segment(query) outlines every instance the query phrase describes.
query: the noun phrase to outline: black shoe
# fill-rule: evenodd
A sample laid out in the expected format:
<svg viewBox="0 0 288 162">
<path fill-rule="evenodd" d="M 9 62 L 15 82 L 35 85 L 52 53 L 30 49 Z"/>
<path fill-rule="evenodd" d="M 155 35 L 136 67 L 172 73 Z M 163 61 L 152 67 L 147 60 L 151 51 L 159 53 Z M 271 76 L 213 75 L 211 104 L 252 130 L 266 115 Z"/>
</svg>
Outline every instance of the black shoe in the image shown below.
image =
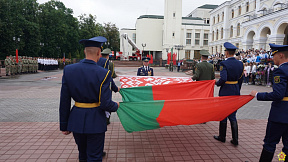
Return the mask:
<svg viewBox="0 0 288 162">
<path fill-rule="evenodd" d="M 271 162 L 273 158 L 274 154 L 274 152 L 269 152 L 263 148 L 259 162 Z"/>
<path fill-rule="evenodd" d="M 106 152 L 103 151 L 102 156 L 103 157 L 107 156 L 106 155 Z"/>
<path fill-rule="evenodd" d="M 225 143 L 226 139 L 226 134 L 227 126 L 227 122 L 220 122 L 219 125 L 219 136 L 214 136 L 214 140 L 215 139 L 224 143 Z"/>
<path fill-rule="evenodd" d="M 214 136 L 214 140 L 215 139 L 221 142 L 225 143 L 226 139 L 222 137 L 218 136 Z"/>
<path fill-rule="evenodd" d="M 230 122 L 231 124 L 232 139 L 230 142 L 234 145 L 237 146 L 238 144 L 238 126 L 237 121 L 234 121 Z"/>
<path fill-rule="evenodd" d="M 229 141 L 234 145 L 237 146 L 238 145 L 238 141 L 233 140 Z"/>
</svg>

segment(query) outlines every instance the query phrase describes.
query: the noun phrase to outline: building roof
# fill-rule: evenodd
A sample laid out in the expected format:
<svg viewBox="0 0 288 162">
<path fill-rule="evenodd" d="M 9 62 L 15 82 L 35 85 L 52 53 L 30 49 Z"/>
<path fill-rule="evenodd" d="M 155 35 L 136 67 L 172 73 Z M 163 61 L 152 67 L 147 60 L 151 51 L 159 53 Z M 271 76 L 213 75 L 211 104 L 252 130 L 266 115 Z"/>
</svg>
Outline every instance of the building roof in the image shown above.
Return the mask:
<svg viewBox="0 0 288 162">
<path fill-rule="evenodd" d="M 141 15 L 138 19 L 148 18 L 155 19 L 164 19 L 164 16 L 156 15 Z"/>
<path fill-rule="evenodd" d="M 205 4 L 205 5 L 198 7 L 199 8 L 212 9 L 214 9 L 218 7 L 218 5 Z"/>
<path fill-rule="evenodd" d="M 135 30 L 137 29 L 125 28 L 121 28 L 121 30 Z"/>
<path fill-rule="evenodd" d="M 164 19 L 164 16 L 156 15 L 141 15 L 138 19 L 148 18 L 153 19 Z M 182 17 L 182 19 L 197 20 L 204 20 L 202 18 L 196 17 Z"/>
<path fill-rule="evenodd" d="M 182 19 L 196 20 L 204 20 L 202 18 L 196 17 L 182 17 Z"/>
<path fill-rule="evenodd" d="M 188 23 L 182 23 L 182 25 L 189 25 L 202 26 L 211 26 L 208 24 L 202 24 Z"/>
</svg>

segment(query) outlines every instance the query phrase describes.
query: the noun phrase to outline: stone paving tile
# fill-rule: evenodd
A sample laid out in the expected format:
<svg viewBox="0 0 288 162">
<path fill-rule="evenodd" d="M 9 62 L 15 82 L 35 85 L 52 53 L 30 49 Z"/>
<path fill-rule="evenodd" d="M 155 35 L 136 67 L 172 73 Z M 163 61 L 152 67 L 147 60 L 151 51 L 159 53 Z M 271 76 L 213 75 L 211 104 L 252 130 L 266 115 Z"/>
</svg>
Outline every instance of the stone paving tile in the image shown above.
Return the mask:
<svg viewBox="0 0 288 162">
<path fill-rule="evenodd" d="M 125 132 L 120 122 L 113 122 L 108 126 L 108 130 L 106 134 L 105 145 L 104 149 L 108 154 L 103 160 L 104 162 L 121 161 L 147 161 L 145 162 L 163 161 L 247 161 L 251 162 L 258 161 L 262 148 L 262 141 L 265 134 L 266 120 L 239 120 L 239 146 L 235 147 L 228 142 L 224 143 L 219 142 L 213 139 L 213 135 L 216 135 L 218 131 L 218 122 L 209 122 L 206 124 L 202 124 L 187 126 L 177 126 L 160 128 L 160 129 L 129 133 Z M 58 122 L 0 122 L 0 162 L 15 161 L 72 161 L 77 161 L 78 153 L 76 145 L 71 134 L 67 136 L 60 134 Z M 280 153 L 283 144 L 279 144 L 275 153 L 273 161 L 278 161 L 276 154 Z M 227 141 L 231 140 L 231 133 L 229 125 L 227 131 Z"/>
</svg>

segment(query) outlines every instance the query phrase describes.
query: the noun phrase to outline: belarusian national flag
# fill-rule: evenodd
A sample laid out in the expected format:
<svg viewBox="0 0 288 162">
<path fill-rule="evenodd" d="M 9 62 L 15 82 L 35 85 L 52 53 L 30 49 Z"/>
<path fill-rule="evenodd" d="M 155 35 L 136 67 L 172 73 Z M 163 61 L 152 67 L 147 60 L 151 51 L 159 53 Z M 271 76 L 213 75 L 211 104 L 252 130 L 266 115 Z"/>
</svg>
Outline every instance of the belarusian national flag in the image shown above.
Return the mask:
<svg viewBox="0 0 288 162">
<path fill-rule="evenodd" d="M 123 88 L 120 89 L 120 93 L 122 97 L 123 102 L 147 101 L 158 100 L 170 100 L 185 99 L 200 98 L 213 97 L 214 93 L 214 87 L 215 81 L 213 80 L 207 80 L 205 81 L 189 82 L 185 83 L 175 84 L 171 84 L 156 86 L 143 86 L 139 87 Z"/>
<path fill-rule="evenodd" d="M 121 103 L 117 113 L 124 128 L 129 133 L 137 131 L 142 131 L 146 130 L 155 129 L 166 126 L 187 125 L 191 125 L 211 121 L 221 121 L 229 115 L 253 99 L 253 97 L 248 95 L 244 95 L 242 96 L 234 96 L 214 97 L 194 99 L 172 100 L 145 101 L 139 102 L 125 102 Z"/>
<path fill-rule="evenodd" d="M 209 80 L 205 81 L 201 81 L 184 83 L 161 85 L 126 88 L 122 88 L 120 91 L 123 102 L 121 102 L 117 113 L 124 128 L 127 132 L 131 132 L 155 129 L 166 126 L 187 125 L 197 124 L 210 121 L 220 121 L 253 99 L 253 96 L 235 96 L 213 97 L 215 80 Z"/>
</svg>

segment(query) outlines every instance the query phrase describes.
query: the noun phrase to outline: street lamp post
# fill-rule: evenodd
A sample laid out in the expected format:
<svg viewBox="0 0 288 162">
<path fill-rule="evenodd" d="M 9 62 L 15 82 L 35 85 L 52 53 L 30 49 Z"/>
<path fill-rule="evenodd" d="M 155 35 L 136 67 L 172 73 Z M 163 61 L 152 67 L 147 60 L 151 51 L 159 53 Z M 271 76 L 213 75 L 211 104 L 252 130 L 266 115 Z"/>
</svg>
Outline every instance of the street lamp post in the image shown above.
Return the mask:
<svg viewBox="0 0 288 162">
<path fill-rule="evenodd" d="M 180 54 L 179 51 L 183 49 L 184 46 L 182 45 L 175 45 L 175 49 L 178 50 L 178 63 L 179 61 Z"/>
<path fill-rule="evenodd" d="M 143 50 L 142 53 L 142 58 L 144 55 L 144 47 L 146 47 L 146 43 L 142 43 Z"/>
<path fill-rule="evenodd" d="M 20 44 L 20 38 L 15 39 L 17 38 L 15 37 L 13 37 L 13 39 L 16 43 L 16 61 L 18 64 L 18 41 Z M 21 36 L 21 35 L 20 34 L 20 36 Z"/>
<path fill-rule="evenodd" d="M 45 44 L 40 42 L 40 46 L 43 47 L 44 45 Z M 42 55 L 42 59 L 43 57 L 43 51 L 41 47 Z"/>
</svg>

